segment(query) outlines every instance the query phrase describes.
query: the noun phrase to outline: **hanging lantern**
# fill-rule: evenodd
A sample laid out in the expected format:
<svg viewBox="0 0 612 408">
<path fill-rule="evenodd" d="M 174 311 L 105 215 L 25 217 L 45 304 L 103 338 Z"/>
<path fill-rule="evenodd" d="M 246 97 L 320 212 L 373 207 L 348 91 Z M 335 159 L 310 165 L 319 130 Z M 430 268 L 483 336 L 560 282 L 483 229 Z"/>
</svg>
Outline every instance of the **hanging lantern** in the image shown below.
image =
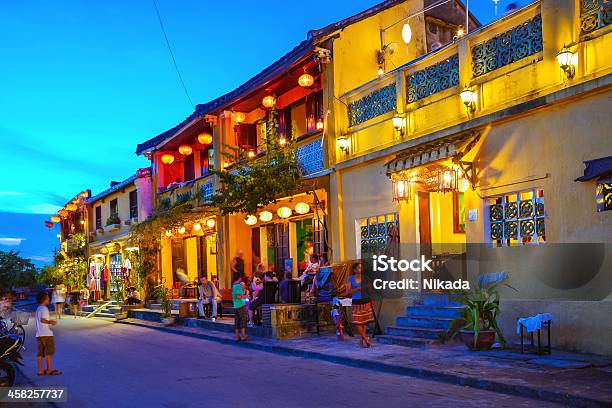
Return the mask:
<svg viewBox="0 0 612 408">
<path fill-rule="evenodd" d="M 412 184 L 411 179 L 402 175 L 399 175 L 392 178 L 393 196 L 393 200 L 398 202 L 403 201 L 409 202 L 412 198 Z"/>
<path fill-rule="evenodd" d="M 317 131 L 322 131 L 324 128 L 324 124 L 323 120 L 319 118 L 316 122 L 315 126 Z"/>
<path fill-rule="evenodd" d="M 167 231 L 166 229 L 165 234 L 167 237 L 171 237 L 172 235 L 172 231 L 168 230 Z"/>
<path fill-rule="evenodd" d="M 247 225 L 251 226 L 256 224 L 257 222 L 257 217 L 256 217 L 253 215 L 249 215 L 245 217 L 244 221 Z"/>
<path fill-rule="evenodd" d="M 209 229 L 213 229 L 215 227 L 216 223 L 216 222 L 215 218 L 210 218 L 206 220 L 206 225 Z"/>
<path fill-rule="evenodd" d="M 67 210 L 63 209 L 58 211 L 58 215 L 63 218 L 67 217 L 69 213 Z"/>
<path fill-rule="evenodd" d="M 179 153 L 184 156 L 187 156 L 191 154 L 193 150 L 191 147 L 191 146 L 184 144 L 186 145 L 181 145 L 178 150 L 179 150 Z"/>
<path fill-rule="evenodd" d="M 469 189 L 470 185 L 470 182 L 465 176 L 460 178 L 458 182 L 458 191 L 461 192 L 465 192 Z"/>
<path fill-rule="evenodd" d="M 211 133 L 207 131 L 203 131 L 205 132 L 200 133 L 197 137 L 198 142 L 203 145 L 208 145 L 212 143 L 213 139 L 213 137 Z"/>
<path fill-rule="evenodd" d="M 202 225 L 199 223 L 195 223 L 193 226 L 193 230 L 197 232 L 201 230 L 202 229 Z"/>
<path fill-rule="evenodd" d="M 311 75 L 305 72 L 299 77 L 298 82 L 299 85 L 306 88 L 312 86 L 314 83 L 314 77 Z"/>
<path fill-rule="evenodd" d="M 182 226 L 178 228 L 178 232 L 181 234 L 185 234 L 186 230 L 187 229 L 183 226 Z"/>
<path fill-rule="evenodd" d="M 457 171 L 451 168 L 445 168 L 439 171 L 439 186 L 438 188 L 440 192 L 444 192 L 457 191 L 458 185 L 457 180 L 458 182 Z"/>
<path fill-rule="evenodd" d="M 302 215 L 308 213 L 310 210 L 310 205 L 304 202 L 300 202 L 296 204 L 295 208 L 295 212 L 298 214 Z"/>
<path fill-rule="evenodd" d="M 279 140 L 279 145 L 281 146 L 285 146 L 287 141 L 286 142 L 286 138 L 282 137 Z"/>
<path fill-rule="evenodd" d="M 277 213 L 279 217 L 284 219 L 288 218 L 292 215 L 292 211 L 289 207 L 283 206 L 284 207 L 280 207 L 277 211 Z"/>
<path fill-rule="evenodd" d="M 44 222 L 46 227 L 48 228 L 52 228 L 54 226 L 54 222 L 50 221 L 46 221 Z"/>
<path fill-rule="evenodd" d="M 161 160 L 163 163 L 168 165 L 173 163 L 175 159 L 174 155 L 169 153 L 166 153 L 161 156 Z"/>
<path fill-rule="evenodd" d="M 58 216 L 51 216 L 50 218 L 53 223 L 59 223 L 61 220 L 62 219 Z"/>
<path fill-rule="evenodd" d="M 70 203 L 66 205 L 66 209 L 69 211 L 76 211 L 78 207 L 77 204 L 73 203 Z"/>
<path fill-rule="evenodd" d="M 268 222 L 272 220 L 273 216 L 273 214 L 269 211 L 262 211 L 259 215 L 259 219 L 263 222 Z"/>
<path fill-rule="evenodd" d="M 243 123 L 246 118 L 246 117 L 245 113 L 241 112 L 235 112 L 233 113 L 234 121 L 237 123 Z"/>
<path fill-rule="evenodd" d="M 402 28 L 402 38 L 403 40 L 406 45 L 410 43 L 412 36 L 412 31 L 410 26 L 409 23 L 405 23 Z"/>
<path fill-rule="evenodd" d="M 269 109 L 274 107 L 276 104 L 276 98 L 272 95 L 266 95 L 262 100 L 262 104 L 264 107 Z"/>
<path fill-rule="evenodd" d="M 256 155 L 255 151 L 251 150 L 249 150 L 247 154 L 249 158 L 254 158 Z"/>
</svg>

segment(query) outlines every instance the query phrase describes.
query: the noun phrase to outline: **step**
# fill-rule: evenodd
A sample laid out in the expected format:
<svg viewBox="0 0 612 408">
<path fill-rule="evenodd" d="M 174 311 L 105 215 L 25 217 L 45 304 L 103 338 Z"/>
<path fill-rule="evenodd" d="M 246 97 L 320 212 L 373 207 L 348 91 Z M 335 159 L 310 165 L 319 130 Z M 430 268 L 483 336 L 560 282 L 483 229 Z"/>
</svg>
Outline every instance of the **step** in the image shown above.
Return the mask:
<svg viewBox="0 0 612 408">
<path fill-rule="evenodd" d="M 445 329 L 438 329 L 426 328 L 412 327 L 392 326 L 388 326 L 387 329 L 387 335 L 398 336 L 428 339 L 439 340 L 444 338 L 447 332 Z"/>
<path fill-rule="evenodd" d="M 424 349 L 431 345 L 440 344 L 436 340 L 428 339 L 406 337 L 402 336 L 386 335 L 380 335 L 375 337 L 379 343 L 386 344 L 390 344 L 409 347 Z"/>
<path fill-rule="evenodd" d="M 462 311 L 464 307 L 460 306 L 442 306 L 420 305 L 407 306 L 407 315 L 410 317 L 440 317 L 453 318 L 460 317 Z"/>
<path fill-rule="evenodd" d="M 435 293 L 433 294 L 422 294 L 421 304 L 431 306 L 460 306 L 459 302 L 451 301 L 448 294 L 439 294 Z"/>
<path fill-rule="evenodd" d="M 150 309 L 155 310 L 161 310 L 161 304 L 157 303 L 155 303 L 150 305 Z M 179 310 L 179 303 L 176 303 L 174 302 L 173 301 L 171 310 Z"/>
<path fill-rule="evenodd" d="M 451 322 L 455 319 L 451 318 L 429 317 L 411 317 L 403 316 L 396 319 L 396 326 L 407 327 L 429 328 L 432 329 L 444 329 L 446 330 L 450 328 Z"/>
<path fill-rule="evenodd" d="M 115 314 L 111 313 L 110 313 L 99 312 L 95 314 L 94 317 L 105 318 L 110 318 L 114 319 L 116 318 Z"/>
</svg>

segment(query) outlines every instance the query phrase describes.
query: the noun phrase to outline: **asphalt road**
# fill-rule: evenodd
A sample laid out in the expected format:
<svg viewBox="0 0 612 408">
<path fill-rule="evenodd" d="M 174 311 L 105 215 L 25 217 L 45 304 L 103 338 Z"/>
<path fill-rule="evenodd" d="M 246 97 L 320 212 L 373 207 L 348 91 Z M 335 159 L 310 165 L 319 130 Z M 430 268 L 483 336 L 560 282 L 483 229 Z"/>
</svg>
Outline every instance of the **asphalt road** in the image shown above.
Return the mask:
<svg viewBox="0 0 612 408">
<path fill-rule="evenodd" d="M 454 385 L 344 366 L 321 361 L 273 354 L 139 327 L 117 324 L 103 320 L 66 317 L 55 328 L 57 354 L 55 366 L 64 373 L 60 376 L 36 376 L 35 345 L 32 319 L 28 327 L 22 380 L 26 386 L 28 381 L 37 386 L 61 386 L 67 388 L 68 401 L 55 406 L 84 407 L 279 407 L 456 407 L 547 407 L 553 404 Z"/>
</svg>

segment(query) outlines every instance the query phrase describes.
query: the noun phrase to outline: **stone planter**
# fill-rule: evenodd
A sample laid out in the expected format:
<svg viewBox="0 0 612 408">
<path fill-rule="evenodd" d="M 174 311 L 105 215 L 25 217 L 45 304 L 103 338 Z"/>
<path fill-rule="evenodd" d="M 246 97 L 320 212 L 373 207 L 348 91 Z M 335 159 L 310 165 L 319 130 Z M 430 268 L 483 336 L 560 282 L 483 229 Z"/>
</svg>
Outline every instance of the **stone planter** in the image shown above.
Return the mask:
<svg viewBox="0 0 612 408">
<path fill-rule="evenodd" d="M 119 223 L 115 224 L 111 224 L 104 227 L 104 231 L 107 232 L 113 232 L 118 230 L 121 228 L 121 224 Z"/>
<path fill-rule="evenodd" d="M 495 341 L 496 332 L 493 330 L 480 330 L 478 336 L 476 345 L 474 345 L 474 332 L 467 330 L 462 330 L 460 333 L 462 341 L 463 341 L 470 351 L 485 350 L 491 349 Z"/>
<path fill-rule="evenodd" d="M 163 317 L 160 319 L 161 323 L 165 326 L 170 326 L 176 323 L 176 317 L 172 316 L 170 317 Z"/>
</svg>

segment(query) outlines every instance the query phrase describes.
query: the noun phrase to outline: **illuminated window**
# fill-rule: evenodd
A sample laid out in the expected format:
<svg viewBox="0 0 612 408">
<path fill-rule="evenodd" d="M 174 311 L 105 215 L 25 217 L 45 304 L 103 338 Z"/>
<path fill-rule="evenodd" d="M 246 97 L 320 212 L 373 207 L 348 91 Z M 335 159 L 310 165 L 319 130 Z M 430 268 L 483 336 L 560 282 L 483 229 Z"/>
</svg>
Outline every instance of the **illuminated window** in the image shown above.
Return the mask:
<svg viewBox="0 0 612 408">
<path fill-rule="evenodd" d="M 598 182 L 596 186 L 596 195 L 597 211 L 599 212 L 612 210 L 612 181 L 608 182 Z"/>
<path fill-rule="evenodd" d="M 534 189 L 500 195 L 486 198 L 486 229 L 487 237 L 494 247 L 527 245 L 544 243 L 546 239 L 545 234 L 545 217 L 544 194 L 542 189 Z"/>
</svg>

